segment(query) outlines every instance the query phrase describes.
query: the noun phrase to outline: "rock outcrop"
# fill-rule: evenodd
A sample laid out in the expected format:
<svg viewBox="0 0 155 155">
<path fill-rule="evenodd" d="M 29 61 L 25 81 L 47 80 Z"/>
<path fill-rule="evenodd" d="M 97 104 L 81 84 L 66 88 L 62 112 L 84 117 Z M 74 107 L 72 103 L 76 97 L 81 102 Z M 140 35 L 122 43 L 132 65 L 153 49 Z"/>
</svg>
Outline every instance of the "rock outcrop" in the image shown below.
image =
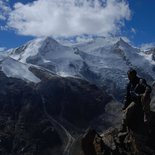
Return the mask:
<svg viewBox="0 0 155 155">
<path fill-rule="evenodd" d="M 104 132 L 99 135 L 95 130 L 88 130 L 82 138 L 81 136 L 81 140 L 79 140 L 81 143 L 81 155 L 154 155 L 155 153 L 155 113 L 151 111 L 151 121 L 149 126 L 144 124 L 143 128 L 141 128 L 141 133 L 140 130 L 137 130 L 137 126 L 134 131 L 130 129 L 126 132 L 122 132 L 116 128 L 111 128 L 108 130 Z"/>
</svg>

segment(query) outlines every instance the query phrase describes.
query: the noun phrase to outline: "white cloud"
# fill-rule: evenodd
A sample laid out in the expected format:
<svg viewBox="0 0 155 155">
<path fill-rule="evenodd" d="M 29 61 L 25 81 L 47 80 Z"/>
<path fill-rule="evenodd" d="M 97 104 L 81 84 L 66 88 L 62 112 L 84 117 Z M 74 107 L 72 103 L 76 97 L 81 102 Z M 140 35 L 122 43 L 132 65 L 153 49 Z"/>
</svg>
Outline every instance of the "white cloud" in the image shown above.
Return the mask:
<svg viewBox="0 0 155 155">
<path fill-rule="evenodd" d="M 4 47 L 0 47 L 0 52 L 4 51 L 6 48 Z"/>
<path fill-rule="evenodd" d="M 151 43 L 145 43 L 141 45 L 141 49 L 144 50 L 144 51 L 152 48 L 155 47 L 155 42 Z"/>
<path fill-rule="evenodd" d="M 7 31 L 9 29 L 7 25 L 0 25 L 0 31 Z"/>
<path fill-rule="evenodd" d="M 6 20 L 7 18 L 7 16 L 11 10 L 9 6 L 8 5 L 8 0 L 0 0 L 0 20 Z"/>
<path fill-rule="evenodd" d="M 130 17 L 130 10 L 128 4 L 123 0 L 102 0 L 102 4 L 104 1 L 104 5 L 101 5 L 101 0 L 43 0 L 37 0 L 32 3 L 24 4 L 20 3 L 16 3 L 12 11 L 9 16 L 8 23 L 8 27 L 12 28 L 22 35 L 41 36 L 49 36 L 49 35 L 57 37 L 58 36 L 65 36 L 65 37 L 84 34 L 95 34 L 102 35 L 106 36 L 110 34 L 115 34 L 120 31 L 121 26 L 124 24 L 123 20 L 128 20 Z"/>
<path fill-rule="evenodd" d="M 77 37 L 76 38 L 76 42 L 79 43 L 84 42 L 93 41 L 93 38 L 90 36 L 91 37 L 79 36 Z"/>
<path fill-rule="evenodd" d="M 131 32 L 135 34 L 136 34 L 136 29 L 135 28 L 131 28 Z"/>
<path fill-rule="evenodd" d="M 131 40 L 125 36 L 121 36 L 121 37 L 125 42 L 130 43 L 131 43 Z"/>
</svg>

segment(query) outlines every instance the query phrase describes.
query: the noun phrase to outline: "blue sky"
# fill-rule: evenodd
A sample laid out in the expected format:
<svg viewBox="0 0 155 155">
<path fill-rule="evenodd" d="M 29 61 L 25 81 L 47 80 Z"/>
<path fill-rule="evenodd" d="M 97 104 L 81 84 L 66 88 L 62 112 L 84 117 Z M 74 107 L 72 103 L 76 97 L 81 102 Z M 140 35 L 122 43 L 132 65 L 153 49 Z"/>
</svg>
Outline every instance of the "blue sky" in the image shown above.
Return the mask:
<svg viewBox="0 0 155 155">
<path fill-rule="evenodd" d="M 153 0 L 129 0 L 129 5 L 132 12 L 132 16 L 130 21 L 126 21 L 125 27 L 123 29 L 124 33 L 127 37 L 131 39 L 131 40 L 135 45 L 139 45 L 145 43 L 154 43 L 155 41 L 155 20 L 154 16 L 155 12 L 155 1 Z M 133 27 L 136 31 L 137 32 L 133 35 L 127 30 L 129 30 Z"/>
<path fill-rule="evenodd" d="M 130 40 L 133 45 L 138 46 L 143 44 L 150 45 L 155 44 L 155 20 L 154 16 L 155 10 L 155 0 L 130 0 L 126 1 L 124 0 L 120 1 L 116 0 L 100 0 L 108 6 L 103 6 L 98 3 L 97 4 L 98 0 L 93 0 L 97 3 L 91 3 L 91 7 L 88 6 L 86 0 L 36 0 L 34 4 L 32 0 L 0 0 L 0 11 L 2 18 L 0 15 L 0 47 L 13 48 L 19 46 L 32 39 L 36 37 L 48 36 L 49 35 L 55 37 L 62 36 L 69 37 L 77 35 L 88 34 L 98 35 L 109 36 L 110 34 L 118 36 L 124 36 Z M 76 1 L 76 5 L 71 3 Z M 83 1 L 86 1 L 83 5 Z"/>
</svg>

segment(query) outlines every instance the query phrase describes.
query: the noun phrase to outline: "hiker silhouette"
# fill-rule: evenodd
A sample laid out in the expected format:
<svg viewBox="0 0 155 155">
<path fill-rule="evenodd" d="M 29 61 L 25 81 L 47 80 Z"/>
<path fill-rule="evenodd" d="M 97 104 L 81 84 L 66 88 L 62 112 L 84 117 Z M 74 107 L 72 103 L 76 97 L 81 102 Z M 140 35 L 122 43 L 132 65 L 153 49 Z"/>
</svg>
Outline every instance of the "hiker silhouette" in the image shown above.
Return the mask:
<svg viewBox="0 0 155 155">
<path fill-rule="evenodd" d="M 131 68 L 127 73 L 129 81 L 129 82 L 127 85 L 126 91 L 126 95 L 124 101 L 123 113 L 124 112 L 122 127 L 121 131 L 124 132 L 128 130 L 126 129 L 136 129 L 136 126 L 137 128 L 139 124 L 144 123 L 149 124 L 150 120 L 150 100 L 151 102 L 150 94 L 152 90 L 150 86 L 147 84 L 146 80 L 137 76 L 137 74 L 136 70 Z"/>
</svg>

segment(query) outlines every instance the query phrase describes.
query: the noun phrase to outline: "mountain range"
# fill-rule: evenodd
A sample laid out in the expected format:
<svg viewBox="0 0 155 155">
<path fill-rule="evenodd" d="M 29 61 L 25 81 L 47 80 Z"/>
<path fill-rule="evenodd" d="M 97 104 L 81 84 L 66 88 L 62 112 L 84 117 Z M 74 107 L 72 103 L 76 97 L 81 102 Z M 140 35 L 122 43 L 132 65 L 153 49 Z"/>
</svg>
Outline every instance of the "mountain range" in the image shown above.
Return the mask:
<svg viewBox="0 0 155 155">
<path fill-rule="evenodd" d="M 155 78 L 155 54 L 154 49 L 143 51 L 131 45 L 120 38 L 110 38 L 100 37 L 96 38 L 91 41 L 70 45 L 65 44 L 61 41 L 57 41 L 50 37 L 35 39 L 17 48 L 4 51 L 0 53 L 0 113 L 0 153 L 4 155 L 31 155 L 29 154 L 46 155 L 52 154 L 61 155 L 69 155 L 74 142 L 79 135 L 84 133 L 87 128 L 92 127 L 99 131 L 103 131 L 112 126 L 120 125 L 121 119 L 120 111 L 122 106 L 120 102 L 124 94 L 126 84 L 128 81 L 126 73 L 130 67 L 135 68 L 140 76 L 145 77 L 150 84 Z"/>
<path fill-rule="evenodd" d="M 14 77 L 37 83 L 41 80 L 31 72 L 29 68 L 33 67 L 48 71 L 56 75 L 63 77 L 73 77 L 83 79 L 95 84 L 100 87 L 106 87 L 106 91 L 111 94 L 119 100 L 122 96 L 122 92 L 124 91 L 127 80 L 127 70 L 132 67 L 136 69 L 139 75 L 146 78 L 148 81 L 152 82 L 155 77 L 155 69 L 154 50 L 144 51 L 134 47 L 120 38 L 107 38 L 103 37 L 97 38 L 91 41 L 68 46 L 61 43 L 57 41 L 50 37 L 46 37 L 32 40 L 20 47 L 13 49 L 8 50 L 5 54 L 0 55 L 2 71 L 9 77 Z"/>
</svg>

